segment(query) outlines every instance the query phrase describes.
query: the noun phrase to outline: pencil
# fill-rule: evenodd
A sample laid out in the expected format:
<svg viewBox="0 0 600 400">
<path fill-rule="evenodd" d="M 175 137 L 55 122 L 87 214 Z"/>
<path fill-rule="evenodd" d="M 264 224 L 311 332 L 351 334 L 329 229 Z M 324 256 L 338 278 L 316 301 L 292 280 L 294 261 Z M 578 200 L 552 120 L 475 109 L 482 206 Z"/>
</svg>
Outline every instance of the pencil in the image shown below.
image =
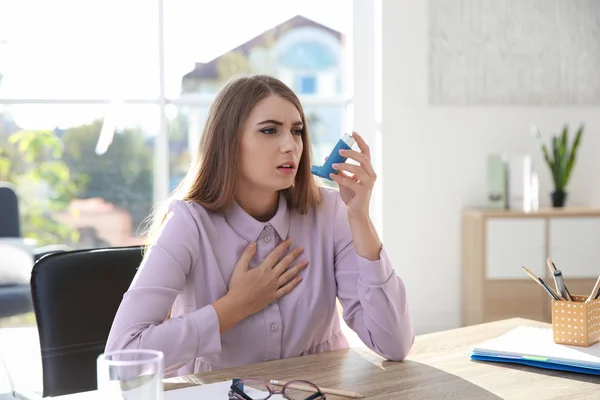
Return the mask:
<svg viewBox="0 0 600 400">
<path fill-rule="evenodd" d="M 552 274 L 556 271 L 558 270 L 555 265 L 551 258 L 547 258 L 547 265 L 549 269 Z"/>
<path fill-rule="evenodd" d="M 350 398 L 364 398 L 364 396 L 360 394 L 355 392 L 351 392 L 337 389 L 326 388 L 318 386 L 320 391 L 325 394 L 329 394 L 339 396 Z M 314 389 L 308 386 L 296 384 L 291 384 L 286 387 L 298 390 L 307 391 L 313 391 Z M 271 384 L 279 386 L 283 386 L 287 384 L 287 381 L 271 380 L 270 381 Z"/>
<path fill-rule="evenodd" d="M 591 294 L 586 301 L 586 303 L 590 302 L 590 301 L 595 299 L 597 297 L 597 293 L 600 289 L 600 276 L 597 280 L 593 290 L 592 290 Z"/>
<path fill-rule="evenodd" d="M 559 298 L 553 290 L 548 286 L 545 283 L 542 279 L 538 277 L 534 274 L 527 268 L 523 266 L 522 265 L 522 269 L 535 281 L 546 290 L 551 297 L 555 300 L 559 300 Z"/>
<path fill-rule="evenodd" d="M 572 297 L 568 289 L 565 284 L 563 279 L 562 272 L 558 270 L 551 258 L 547 258 L 547 264 L 550 271 L 553 277 L 555 284 L 557 294 L 561 300 L 572 301 Z"/>
</svg>

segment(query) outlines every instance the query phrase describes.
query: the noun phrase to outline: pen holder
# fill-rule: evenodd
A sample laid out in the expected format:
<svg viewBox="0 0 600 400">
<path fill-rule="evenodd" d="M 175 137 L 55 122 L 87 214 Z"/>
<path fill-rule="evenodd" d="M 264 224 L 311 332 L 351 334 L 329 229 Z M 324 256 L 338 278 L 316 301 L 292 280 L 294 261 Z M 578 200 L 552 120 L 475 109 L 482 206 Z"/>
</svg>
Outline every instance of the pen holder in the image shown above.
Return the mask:
<svg viewBox="0 0 600 400">
<path fill-rule="evenodd" d="M 588 296 L 576 295 L 571 295 L 573 301 L 568 301 L 552 300 L 552 325 L 554 342 L 558 344 L 564 344 L 584 347 L 588 347 L 600 341 L 600 299 L 593 300 L 588 303 L 584 303 Z"/>
</svg>

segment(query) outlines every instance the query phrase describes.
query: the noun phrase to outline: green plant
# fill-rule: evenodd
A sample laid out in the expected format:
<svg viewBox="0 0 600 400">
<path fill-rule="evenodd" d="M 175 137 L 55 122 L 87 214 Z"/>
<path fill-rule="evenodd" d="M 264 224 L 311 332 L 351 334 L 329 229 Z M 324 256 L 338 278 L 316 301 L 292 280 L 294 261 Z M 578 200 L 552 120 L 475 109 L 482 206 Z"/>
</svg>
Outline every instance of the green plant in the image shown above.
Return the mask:
<svg viewBox="0 0 600 400">
<path fill-rule="evenodd" d="M 10 135 L 5 146 L 0 149 L 0 181 L 8 181 L 15 185 L 19 197 L 22 226 L 22 233 L 24 237 L 35 239 L 38 245 L 61 244 L 72 244 L 78 240 L 78 232 L 73 228 L 62 222 L 56 217 L 57 213 L 65 210 L 70 202 L 77 194 L 77 184 L 72 180 L 69 167 L 62 161 L 63 147 L 59 138 L 51 131 L 19 131 Z"/>
<path fill-rule="evenodd" d="M 543 139 L 538 127 L 534 127 L 532 132 L 536 138 L 540 141 L 544 158 L 551 172 L 556 192 L 565 192 L 567 186 L 576 160 L 578 147 L 579 147 L 584 129 L 584 124 L 580 125 L 577 131 L 571 146 L 569 142 L 569 130 L 566 123 L 563 127 L 561 134 L 551 136 L 551 152 Z"/>
</svg>

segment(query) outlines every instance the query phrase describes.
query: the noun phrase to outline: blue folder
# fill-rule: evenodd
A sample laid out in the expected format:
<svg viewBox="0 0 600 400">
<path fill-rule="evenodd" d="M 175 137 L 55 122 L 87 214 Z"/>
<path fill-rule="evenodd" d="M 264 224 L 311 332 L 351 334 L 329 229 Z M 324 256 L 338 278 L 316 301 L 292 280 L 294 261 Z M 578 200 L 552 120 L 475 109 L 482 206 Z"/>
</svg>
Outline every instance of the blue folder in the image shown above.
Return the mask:
<svg viewBox="0 0 600 400">
<path fill-rule="evenodd" d="M 588 347 L 564 345 L 554 343 L 552 329 L 527 326 L 519 326 L 503 335 L 474 347 L 471 352 L 470 356 L 472 360 L 492 362 L 520 364 L 544 369 L 565 371 L 600 376 L 600 343 Z"/>
<path fill-rule="evenodd" d="M 598 369 L 567 365 L 544 361 L 540 361 L 522 358 L 510 358 L 472 354 L 471 357 L 472 360 L 485 361 L 491 362 L 512 363 L 521 364 L 541 368 L 553 370 L 567 371 L 572 372 L 596 375 L 600 376 L 600 370 Z"/>
</svg>

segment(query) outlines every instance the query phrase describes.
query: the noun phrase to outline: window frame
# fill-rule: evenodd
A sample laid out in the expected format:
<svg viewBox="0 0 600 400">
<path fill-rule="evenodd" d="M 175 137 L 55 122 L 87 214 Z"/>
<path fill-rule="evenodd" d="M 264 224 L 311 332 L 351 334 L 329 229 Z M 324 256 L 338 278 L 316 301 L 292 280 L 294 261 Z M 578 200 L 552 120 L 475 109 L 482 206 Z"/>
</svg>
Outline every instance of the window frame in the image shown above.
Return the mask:
<svg viewBox="0 0 600 400">
<path fill-rule="evenodd" d="M 377 102 L 376 93 L 377 77 L 374 45 L 376 29 L 380 29 L 376 19 L 376 12 L 380 11 L 379 0 L 373 1 L 353 0 L 353 30 L 348 39 L 349 47 L 344 62 L 348 64 L 345 78 L 348 91 L 342 95 L 322 97 L 314 95 L 298 95 L 304 106 L 342 106 L 346 108 L 348 125 L 360 133 L 371 146 L 374 163 L 378 175 L 379 153 L 377 143 L 381 144 L 378 138 L 380 123 L 377 119 L 375 109 Z M 176 98 L 166 96 L 165 89 L 165 46 L 164 23 L 164 0 L 158 0 L 155 4 L 158 9 L 158 48 L 159 92 L 156 98 L 126 98 L 119 101 L 124 105 L 139 105 L 150 104 L 159 106 L 160 118 L 160 125 L 155 139 L 154 148 L 153 201 L 157 202 L 167 197 L 170 193 L 169 148 L 169 130 L 167 112 L 167 106 L 171 105 L 192 107 L 197 106 L 208 107 L 214 96 L 183 94 Z M 38 105 L 51 104 L 78 105 L 112 105 L 114 100 L 107 98 L 8 98 L 0 96 L 0 105 L 9 105 L 32 104 Z M 376 190 L 371 206 L 372 213 L 376 227 L 380 226 L 380 217 L 381 211 L 379 195 Z M 197 149 L 189 148 L 190 154 L 195 155 Z M 358 114 L 353 109 L 360 110 Z M 192 139 L 191 143 L 198 143 Z"/>
</svg>

